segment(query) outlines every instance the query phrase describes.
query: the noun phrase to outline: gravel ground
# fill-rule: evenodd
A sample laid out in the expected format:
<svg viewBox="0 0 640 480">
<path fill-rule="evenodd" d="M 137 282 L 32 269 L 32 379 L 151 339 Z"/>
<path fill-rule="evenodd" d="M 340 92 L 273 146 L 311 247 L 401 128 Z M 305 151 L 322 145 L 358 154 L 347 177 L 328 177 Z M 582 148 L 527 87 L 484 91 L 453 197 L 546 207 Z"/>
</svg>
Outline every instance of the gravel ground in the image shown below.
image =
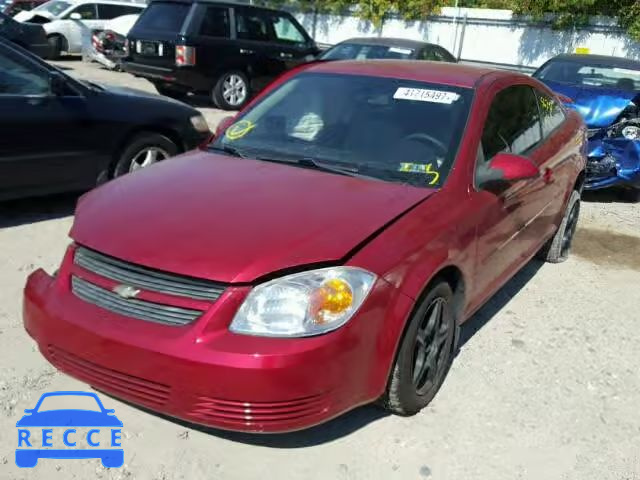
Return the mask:
<svg viewBox="0 0 640 480">
<path fill-rule="evenodd" d="M 37 267 L 55 270 L 66 246 L 76 196 L 70 195 L 0 204 L 0 433 L 0 478 L 98 479 L 233 479 L 294 478 L 317 479 L 519 479 L 640 480 L 640 376 L 638 368 L 640 341 L 637 326 L 640 320 L 640 205 L 621 203 L 611 194 L 598 194 L 585 198 L 573 256 L 562 265 L 531 263 L 502 289 L 463 329 L 463 346 L 440 393 L 430 407 L 413 418 L 389 417 L 372 407 L 363 407 L 325 425 L 304 432 L 277 436 L 256 436 L 195 429 L 156 416 L 102 395 L 108 409 L 113 407 L 124 424 L 125 467 L 105 470 L 97 460 L 42 460 L 34 470 L 20 470 L 14 465 L 15 424 L 24 408 L 31 408 L 42 393 L 52 390 L 88 390 L 88 386 L 56 372 L 43 359 L 21 325 L 21 291 L 27 275 Z M 62 62 L 70 74 L 149 89 L 147 82 L 78 62 Z M 214 126 L 222 112 L 203 109 Z"/>
</svg>

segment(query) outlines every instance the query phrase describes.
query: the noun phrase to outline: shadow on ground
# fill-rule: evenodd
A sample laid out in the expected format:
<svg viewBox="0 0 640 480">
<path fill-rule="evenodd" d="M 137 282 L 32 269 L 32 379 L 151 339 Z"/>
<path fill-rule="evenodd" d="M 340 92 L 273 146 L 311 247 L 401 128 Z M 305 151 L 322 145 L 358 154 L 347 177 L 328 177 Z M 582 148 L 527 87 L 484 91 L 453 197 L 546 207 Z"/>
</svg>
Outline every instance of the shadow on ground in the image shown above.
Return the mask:
<svg viewBox="0 0 640 480">
<path fill-rule="evenodd" d="M 55 195 L 0 202 L 0 228 L 5 228 L 34 223 L 73 215 L 76 203 L 80 193 Z"/>
<path fill-rule="evenodd" d="M 326 423 L 303 431 L 280 434 L 254 434 L 225 431 L 194 424 L 160 414 L 127 402 L 123 402 L 135 408 L 193 430 L 240 443 L 279 449 L 293 449 L 319 445 L 330 442 L 349 435 L 389 415 L 387 412 L 375 406 L 370 405 L 357 408 Z M 532 260 L 517 274 L 481 309 L 467 322 L 463 325 L 461 334 L 460 345 L 465 345 L 482 328 L 532 279 L 544 263 L 537 260 Z"/>
</svg>

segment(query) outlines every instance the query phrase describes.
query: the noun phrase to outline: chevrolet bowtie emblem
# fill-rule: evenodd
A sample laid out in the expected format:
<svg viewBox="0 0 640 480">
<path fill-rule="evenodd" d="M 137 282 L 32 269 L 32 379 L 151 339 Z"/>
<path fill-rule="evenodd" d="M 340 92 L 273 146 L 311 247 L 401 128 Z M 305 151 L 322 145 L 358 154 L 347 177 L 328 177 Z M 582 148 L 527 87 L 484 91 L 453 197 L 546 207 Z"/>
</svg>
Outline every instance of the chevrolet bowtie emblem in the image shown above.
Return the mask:
<svg viewBox="0 0 640 480">
<path fill-rule="evenodd" d="M 127 299 L 135 298 L 140 292 L 140 290 L 136 288 L 129 285 L 121 284 L 112 288 L 112 291 L 121 297 Z"/>
</svg>

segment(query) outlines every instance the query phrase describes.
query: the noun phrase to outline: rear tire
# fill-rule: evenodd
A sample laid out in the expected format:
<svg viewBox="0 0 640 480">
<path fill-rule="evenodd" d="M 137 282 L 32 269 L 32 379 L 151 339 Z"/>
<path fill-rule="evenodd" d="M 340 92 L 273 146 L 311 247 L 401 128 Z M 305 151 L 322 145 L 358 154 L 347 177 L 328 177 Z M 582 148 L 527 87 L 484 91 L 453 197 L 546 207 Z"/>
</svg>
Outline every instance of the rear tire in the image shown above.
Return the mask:
<svg viewBox="0 0 640 480">
<path fill-rule="evenodd" d="M 229 71 L 220 76 L 211 92 L 211 97 L 213 102 L 216 107 L 225 110 L 239 110 L 247 104 L 250 98 L 250 88 L 249 80 L 243 72 L 239 71 Z"/>
<path fill-rule="evenodd" d="M 555 234 L 537 254 L 538 258 L 550 263 L 561 263 L 568 259 L 573 239 L 576 229 L 579 217 L 580 209 L 580 193 L 574 190 L 572 192 L 563 217 L 559 227 Z"/>
<path fill-rule="evenodd" d="M 414 415 L 430 403 L 440 388 L 447 374 L 453 359 L 456 322 L 453 305 L 453 291 L 446 281 L 438 281 L 430 289 L 410 319 L 399 349 L 387 390 L 381 401 L 385 409 L 392 413 L 403 416 Z"/>
<path fill-rule="evenodd" d="M 113 177 L 118 177 L 174 156 L 179 153 L 179 148 L 168 138 L 158 133 L 144 132 L 135 136 L 125 147 L 116 164 Z"/>
<path fill-rule="evenodd" d="M 53 60 L 57 60 L 61 57 L 61 53 L 63 48 L 64 39 L 59 35 L 51 35 L 47 37 L 47 39 L 50 48 L 49 59 Z"/>
</svg>

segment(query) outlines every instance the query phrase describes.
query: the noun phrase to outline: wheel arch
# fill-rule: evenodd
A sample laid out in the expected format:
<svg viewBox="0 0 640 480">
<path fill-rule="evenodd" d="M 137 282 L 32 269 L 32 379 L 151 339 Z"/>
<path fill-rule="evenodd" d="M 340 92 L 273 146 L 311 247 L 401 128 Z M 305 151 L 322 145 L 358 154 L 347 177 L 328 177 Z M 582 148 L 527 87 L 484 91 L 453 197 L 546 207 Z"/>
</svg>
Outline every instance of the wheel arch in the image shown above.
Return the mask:
<svg viewBox="0 0 640 480">
<path fill-rule="evenodd" d="M 402 343 L 411 320 L 423 300 L 434 285 L 441 281 L 446 282 L 451 288 L 453 292 L 453 299 L 456 322 L 456 330 L 452 349 L 456 350 L 460 334 L 460 325 L 463 320 L 465 310 L 467 294 L 467 287 L 468 283 L 462 269 L 456 264 L 451 263 L 441 266 L 434 270 L 433 274 L 426 280 L 419 294 L 414 300 L 412 306 L 404 320 L 394 347 L 393 352 L 389 359 L 389 363 L 385 367 L 386 378 L 382 395 L 387 391 L 391 377 Z"/>
<path fill-rule="evenodd" d="M 53 32 L 49 34 L 47 34 L 47 39 L 51 38 L 58 37 L 62 40 L 61 46 L 61 51 L 68 51 L 69 47 L 69 44 L 67 39 L 64 34 L 63 34 L 59 32 Z"/>
<path fill-rule="evenodd" d="M 578 174 L 574 186 L 574 190 L 579 192 L 581 194 L 586 180 L 586 172 L 585 170 L 581 170 Z"/>
<path fill-rule="evenodd" d="M 128 131 L 127 133 L 117 144 L 106 172 L 108 178 L 113 178 L 114 172 L 120 156 L 127 147 L 127 146 L 135 137 L 145 133 L 152 134 L 159 134 L 165 136 L 175 144 L 178 149 L 178 153 L 183 153 L 186 149 L 186 147 L 177 131 L 165 125 L 149 124 L 151 125 L 145 125 L 137 126 L 133 129 Z"/>
</svg>

